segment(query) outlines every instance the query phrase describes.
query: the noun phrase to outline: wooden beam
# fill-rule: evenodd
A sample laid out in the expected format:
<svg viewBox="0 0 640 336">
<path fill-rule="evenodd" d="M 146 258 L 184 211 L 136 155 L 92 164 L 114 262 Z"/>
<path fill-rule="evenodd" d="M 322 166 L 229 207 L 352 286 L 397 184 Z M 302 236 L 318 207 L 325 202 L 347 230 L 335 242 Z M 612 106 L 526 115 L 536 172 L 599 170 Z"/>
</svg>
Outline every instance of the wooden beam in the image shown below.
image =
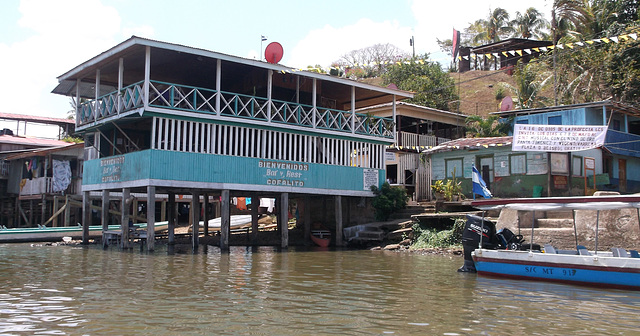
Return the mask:
<svg viewBox="0 0 640 336">
<path fill-rule="evenodd" d="M 147 186 L 147 205 L 146 209 L 147 213 L 146 212 L 147 218 L 147 251 L 153 251 L 155 247 L 154 245 L 155 241 L 155 200 L 156 190 L 155 186 Z"/>
<path fill-rule="evenodd" d="M 222 190 L 221 199 L 221 217 L 220 240 L 220 247 L 221 251 L 228 252 L 229 250 L 230 220 L 230 190 L 226 189 Z"/>
</svg>

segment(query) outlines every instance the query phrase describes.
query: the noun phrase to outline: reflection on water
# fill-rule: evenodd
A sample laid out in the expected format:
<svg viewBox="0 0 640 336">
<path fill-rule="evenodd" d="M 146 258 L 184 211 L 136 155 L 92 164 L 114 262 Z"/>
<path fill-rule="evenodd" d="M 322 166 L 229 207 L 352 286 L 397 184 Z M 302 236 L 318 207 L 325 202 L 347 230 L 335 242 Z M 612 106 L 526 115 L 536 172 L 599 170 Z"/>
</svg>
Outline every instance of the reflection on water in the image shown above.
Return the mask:
<svg viewBox="0 0 640 336">
<path fill-rule="evenodd" d="M 120 334 L 165 335 L 184 334 L 255 335 L 433 335 L 500 335 L 599 334 L 633 335 L 640 331 L 639 309 L 640 293 L 614 290 L 602 290 L 543 283 L 491 279 L 455 272 L 462 262 L 461 257 L 424 256 L 407 253 L 292 249 L 284 253 L 268 247 L 257 248 L 232 247 L 231 252 L 221 254 L 217 248 L 202 247 L 198 254 L 191 254 L 189 248 L 179 247 L 174 251 L 158 250 L 154 254 L 62 246 L 58 246 L 0 245 L 0 334 Z"/>
</svg>

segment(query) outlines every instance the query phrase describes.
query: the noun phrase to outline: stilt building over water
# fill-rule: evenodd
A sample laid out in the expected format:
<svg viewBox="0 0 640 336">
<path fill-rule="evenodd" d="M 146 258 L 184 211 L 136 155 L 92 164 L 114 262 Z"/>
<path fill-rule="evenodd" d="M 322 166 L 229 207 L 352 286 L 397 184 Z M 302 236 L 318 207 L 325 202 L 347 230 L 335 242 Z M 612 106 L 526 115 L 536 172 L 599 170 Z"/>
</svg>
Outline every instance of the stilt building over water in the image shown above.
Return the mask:
<svg viewBox="0 0 640 336">
<path fill-rule="evenodd" d="M 373 197 L 370 186 L 380 186 L 385 180 L 385 146 L 394 143 L 395 119 L 357 113 L 356 109 L 390 102 L 394 113 L 397 100 L 413 97 L 411 93 L 362 83 L 355 81 L 191 47 L 141 38 L 135 36 L 62 74 L 53 92 L 72 97 L 77 101 L 76 128 L 85 138 L 85 159 L 82 184 L 85 232 L 90 222 L 92 195 L 101 194 L 103 226 L 109 221 L 108 202 L 115 195 L 121 199 L 120 205 L 127 207 L 131 193 L 145 193 L 147 198 L 148 248 L 153 249 L 157 195 L 168 196 L 170 242 L 175 222 L 174 203 L 177 195 L 192 195 L 193 223 L 199 223 L 201 203 L 206 207 L 212 198 L 219 200 L 222 220 L 220 246 L 224 250 L 228 248 L 230 198 L 235 196 L 276 197 L 281 246 L 288 247 L 288 203 L 291 198 L 301 199 L 306 209 L 302 215 L 306 234 L 310 229 L 310 198 L 331 198 L 334 203 L 335 241 L 340 246 L 343 223 L 343 198 Z M 129 210 L 121 214 L 123 248 L 128 246 Z M 257 231 L 257 207 L 253 206 L 253 233 Z M 194 234 L 193 245 L 198 246 L 198 235 Z"/>
</svg>

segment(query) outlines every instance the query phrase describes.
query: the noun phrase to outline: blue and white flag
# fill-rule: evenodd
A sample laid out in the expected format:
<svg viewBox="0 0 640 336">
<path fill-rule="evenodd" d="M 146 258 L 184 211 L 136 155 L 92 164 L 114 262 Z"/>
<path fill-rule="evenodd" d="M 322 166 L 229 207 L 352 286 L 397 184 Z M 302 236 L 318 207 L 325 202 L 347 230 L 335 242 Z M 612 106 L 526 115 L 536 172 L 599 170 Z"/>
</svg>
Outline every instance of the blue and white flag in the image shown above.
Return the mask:
<svg viewBox="0 0 640 336">
<path fill-rule="evenodd" d="M 472 165 L 472 182 L 473 186 L 472 191 L 474 195 L 474 199 L 476 194 L 482 195 L 485 198 L 491 198 L 492 194 L 491 193 L 487 187 L 485 182 L 482 178 L 479 172 L 476 168 L 475 165 Z"/>
</svg>

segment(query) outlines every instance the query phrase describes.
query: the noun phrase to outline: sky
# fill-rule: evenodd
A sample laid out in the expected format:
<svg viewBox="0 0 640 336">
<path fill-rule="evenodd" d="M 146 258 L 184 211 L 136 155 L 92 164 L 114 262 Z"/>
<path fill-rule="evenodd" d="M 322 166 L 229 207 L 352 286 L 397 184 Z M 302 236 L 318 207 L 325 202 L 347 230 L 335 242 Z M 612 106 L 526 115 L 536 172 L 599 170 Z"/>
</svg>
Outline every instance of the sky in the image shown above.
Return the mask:
<svg viewBox="0 0 640 336">
<path fill-rule="evenodd" d="M 451 39 L 453 29 L 462 30 L 475 20 L 486 18 L 491 10 L 500 7 L 506 9 L 514 19 L 516 11 L 524 12 L 528 7 L 535 7 L 548 18 L 551 0 L 531 0 L 524 2 L 509 0 L 462 0 L 454 1 L 418 0 L 327 0 L 319 1 L 289 0 L 252 1 L 234 0 L 1 0 L 0 27 L 0 112 L 65 118 L 71 108 L 69 97 L 50 93 L 57 84 L 57 77 L 71 69 L 134 35 L 244 57 L 258 59 L 269 42 L 278 42 L 284 47 L 283 65 L 299 68 L 315 65 L 326 67 L 350 51 L 378 44 L 390 43 L 411 54 L 410 38 L 414 35 L 416 55 L 429 53 L 432 59 L 448 65 L 449 57 L 439 51 L 436 39 Z M 261 43 L 261 36 L 265 36 L 268 40 Z"/>
</svg>

